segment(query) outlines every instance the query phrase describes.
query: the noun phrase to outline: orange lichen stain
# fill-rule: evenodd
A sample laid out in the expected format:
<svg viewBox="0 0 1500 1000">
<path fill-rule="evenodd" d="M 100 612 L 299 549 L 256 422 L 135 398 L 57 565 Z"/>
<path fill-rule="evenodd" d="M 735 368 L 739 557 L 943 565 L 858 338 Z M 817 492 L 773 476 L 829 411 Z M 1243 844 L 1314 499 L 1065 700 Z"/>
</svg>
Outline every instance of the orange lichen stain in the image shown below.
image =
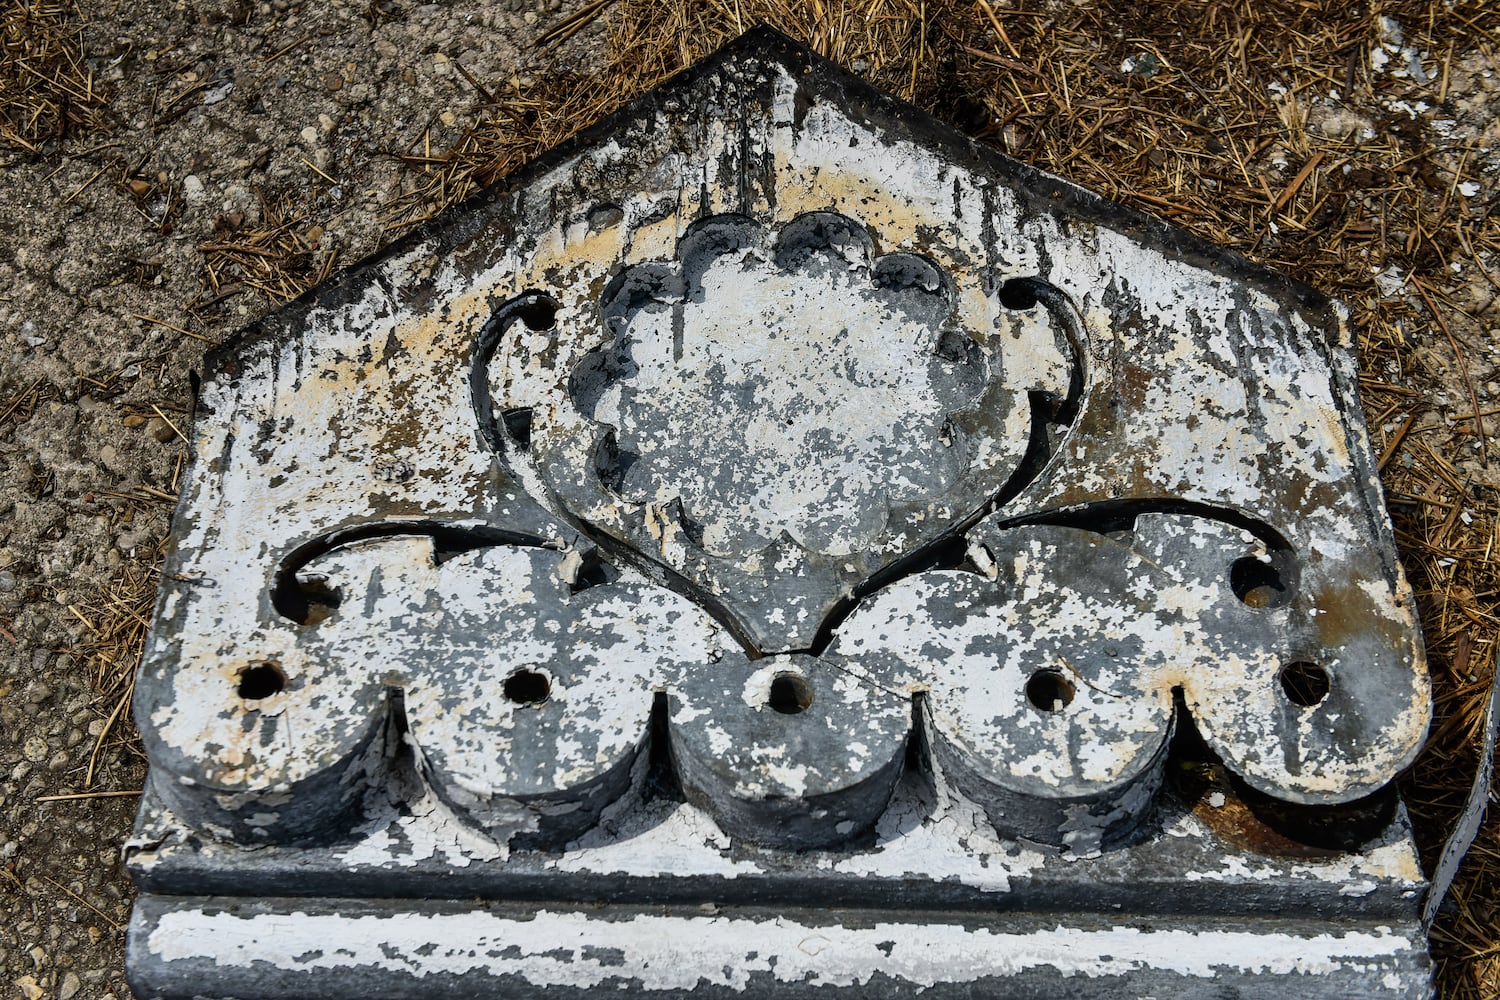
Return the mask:
<svg viewBox="0 0 1500 1000">
<path fill-rule="evenodd" d="M 1216 836 L 1237 849 L 1265 856 L 1306 859 L 1335 859 L 1342 856 L 1339 851 L 1305 844 L 1280 833 L 1256 816 L 1252 809 L 1229 790 L 1227 784 L 1215 790 L 1224 797 L 1222 805 L 1213 806 L 1206 795 L 1193 804 L 1192 811 Z"/>
</svg>

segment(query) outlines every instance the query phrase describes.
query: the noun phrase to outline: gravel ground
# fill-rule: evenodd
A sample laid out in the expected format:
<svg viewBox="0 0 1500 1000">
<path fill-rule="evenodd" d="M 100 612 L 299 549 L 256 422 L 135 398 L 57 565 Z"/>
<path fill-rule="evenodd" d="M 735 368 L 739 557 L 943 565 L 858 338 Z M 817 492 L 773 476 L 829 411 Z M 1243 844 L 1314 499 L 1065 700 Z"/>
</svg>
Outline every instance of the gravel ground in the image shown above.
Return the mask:
<svg viewBox="0 0 1500 1000">
<path fill-rule="evenodd" d="M 129 998 L 123 974 L 123 933 L 133 892 L 118 858 L 137 803 L 132 795 L 39 801 L 83 790 L 94 762 L 92 791 L 139 790 L 145 771 L 125 720 L 109 721 L 132 663 L 95 684 L 120 639 L 96 632 L 122 601 L 149 615 L 150 574 L 168 523 L 191 405 L 190 377 L 206 347 L 275 304 L 255 287 L 205 289 L 203 244 L 230 228 L 251 232 L 277 218 L 308 246 L 308 268 L 355 261 L 386 241 L 387 204 L 401 191 L 401 170 L 390 151 L 447 147 L 476 105 L 475 90 L 457 67 L 490 88 L 529 84 L 531 42 L 560 16 L 561 0 L 478 4 L 286 3 L 125 4 L 92 16 L 87 30 L 98 83 L 112 92 L 111 130 L 6 170 L 0 226 L 0 414 L 0 476 L 0 914 L 0 997 Z M 585 58 L 594 39 L 582 35 L 569 46 Z M 205 310 L 184 307 L 232 292 Z"/>
<path fill-rule="evenodd" d="M 0 915 L 0 997 L 128 997 L 121 951 L 132 891 L 118 859 L 137 801 L 129 793 L 141 787 L 145 769 L 120 708 L 127 693 L 132 644 L 150 611 L 154 569 L 176 492 L 192 398 L 191 375 L 207 346 L 275 305 L 277 292 L 229 275 L 230 251 L 204 250 L 261 232 L 309 278 L 356 260 L 391 239 L 392 203 L 421 179 L 391 154 L 444 150 L 476 114 L 479 89 L 525 88 L 540 70 L 533 43 L 576 4 L 553 0 L 420 5 L 402 0 L 311 3 L 163 2 L 96 6 L 86 27 L 96 80 L 111 95 L 109 130 L 73 139 L 5 169 L 0 224 Z M 1500 413 L 1500 333 L 1482 328 L 1456 330 L 1468 351 L 1478 398 L 1472 403 L 1444 342 L 1415 345 L 1436 382 L 1437 403 L 1410 432 L 1414 436 L 1472 410 Z M 1456 114 L 1443 147 L 1492 159 L 1482 166 L 1491 191 L 1500 166 L 1500 80 L 1486 59 L 1459 56 L 1451 83 Z M 1493 283 L 1482 260 L 1466 284 L 1465 308 L 1497 326 Z M 1403 110 L 1373 106 L 1313 124 L 1327 129 L 1380 127 Z M 1448 451 L 1467 481 L 1495 483 L 1495 467 L 1481 460 L 1476 441 Z M 602 36 L 590 28 L 565 45 L 562 57 L 587 66 Z M 1384 276 L 1399 295 L 1401 274 Z"/>
</svg>

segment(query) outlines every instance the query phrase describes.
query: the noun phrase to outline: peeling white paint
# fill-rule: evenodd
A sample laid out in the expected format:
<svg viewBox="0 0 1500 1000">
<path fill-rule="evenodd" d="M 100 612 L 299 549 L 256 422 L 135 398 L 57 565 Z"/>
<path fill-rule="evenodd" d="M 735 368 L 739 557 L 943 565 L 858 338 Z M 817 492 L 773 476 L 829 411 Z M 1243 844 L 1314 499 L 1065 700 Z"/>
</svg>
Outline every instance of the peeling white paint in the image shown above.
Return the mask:
<svg viewBox="0 0 1500 1000">
<path fill-rule="evenodd" d="M 248 915 L 188 909 L 164 914 L 145 945 L 164 963 L 209 957 L 225 968 L 251 968 L 256 962 L 285 971 L 374 969 L 419 979 L 436 974 L 513 976 L 533 987 L 627 987 L 650 992 L 717 986 L 744 993 L 758 977 L 776 982 L 848 987 L 866 985 L 876 973 L 917 988 L 1016 977 L 1045 968 L 1071 980 L 1125 975 L 1145 969 L 1209 981 L 1227 972 L 1311 977 L 1375 968 L 1420 947 L 1412 938 L 1386 928 L 1311 935 L 1252 931 L 1151 929 L 1121 926 L 1096 931 L 1059 926 L 1014 933 L 941 922 L 879 922 L 867 928 L 807 924 L 796 920 L 638 915 L 604 923 L 586 914 L 542 910 L 522 921 L 484 912 L 342 916 L 295 911 L 284 915 Z"/>
<path fill-rule="evenodd" d="M 1357 402 L 1346 313 L 1120 221 L 1067 182 L 1037 174 L 1026 181 L 827 100 L 787 66 L 754 64 L 695 83 L 720 99 L 769 92 L 734 115 L 690 116 L 655 106 L 630 131 L 559 160 L 476 215 L 450 246 L 437 236 L 350 273 L 340 290 L 279 317 L 212 370 L 135 705 L 161 795 L 192 832 L 252 846 L 356 828 L 337 857 L 352 867 L 495 866 L 541 843 L 557 875 L 752 879 L 776 872 L 787 815 L 828 839 L 807 858 L 832 879 L 917 879 L 1006 893 L 1053 858 L 1018 835 L 1061 847 L 1082 867 L 1151 812 L 1164 772 L 1177 688 L 1210 748 L 1258 791 L 1316 807 L 1383 787 L 1420 748 L 1431 702 L 1411 595 L 1395 555 Z M 617 975 L 667 990 L 719 982 L 743 990 L 750 974 L 859 986 L 877 970 L 919 985 L 1046 967 L 1088 977 L 1152 967 L 1207 978 L 1215 968 L 1309 976 L 1416 948 L 1398 932 L 1337 936 L 1064 928 L 1026 935 L 937 924 L 907 927 L 889 950 L 869 931 L 739 919 L 644 917 L 612 925 L 627 973 L 568 950 L 598 925 L 542 908 L 531 922 L 484 916 L 260 917 L 171 913 L 150 940 L 164 957 L 215 948 L 248 963 L 288 936 L 347 938 L 353 954 L 313 960 L 417 973 L 470 969 L 596 986 Z M 1183 881 L 1322 883 L 1355 900 L 1421 879 L 1406 840 L 1322 863 L 1231 855 Z M 699 806 L 642 800 L 653 703 L 666 695 L 670 756 Z M 912 571 L 863 596 L 842 623 L 828 617 L 873 575 L 956 531 L 975 568 Z M 271 598 L 294 570 L 340 594 L 323 620 L 298 623 Z M 900 774 L 915 695 L 923 697 L 933 795 Z M 775 673 L 796 659 L 816 696 L 791 722 L 767 706 Z M 1234 593 L 1233 566 L 1286 575 L 1286 601 L 1261 605 Z M 1331 686 L 1313 705 L 1291 703 L 1281 671 L 1311 661 Z M 399 703 L 419 780 L 397 789 L 389 731 Z M 747 957 L 745 935 L 766 935 L 785 963 Z M 277 691 L 246 694 L 247 670 L 280 676 Z M 1163 838 L 1212 840 L 1197 821 L 1180 820 Z M 505 694 L 523 673 L 541 695 Z M 1041 672 L 1067 690 L 1029 692 Z M 529 439 L 507 428 L 525 410 Z"/>
</svg>

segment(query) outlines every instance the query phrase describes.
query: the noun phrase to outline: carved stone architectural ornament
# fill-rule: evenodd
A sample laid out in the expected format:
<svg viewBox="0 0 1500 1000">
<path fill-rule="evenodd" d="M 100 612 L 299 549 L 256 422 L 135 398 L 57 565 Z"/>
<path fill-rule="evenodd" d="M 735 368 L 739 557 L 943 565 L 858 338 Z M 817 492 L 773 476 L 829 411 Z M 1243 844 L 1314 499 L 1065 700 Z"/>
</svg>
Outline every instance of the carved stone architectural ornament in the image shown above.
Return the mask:
<svg viewBox="0 0 1500 1000">
<path fill-rule="evenodd" d="M 153 770 L 128 860 L 142 891 L 130 932 L 130 972 L 141 997 L 803 996 L 1423 997 L 1429 965 L 1417 914 L 1425 885 L 1393 779 L 1420 749 L 1430 715 L 1427 670 L 1357 400 L 1347 313 L 1313 291 L 966 140 L 770 32 L 757 31 L 486 193 L 260 323 L 209 360 L 194 429 L 194 452 L 134 705 Z"/>
</svg>

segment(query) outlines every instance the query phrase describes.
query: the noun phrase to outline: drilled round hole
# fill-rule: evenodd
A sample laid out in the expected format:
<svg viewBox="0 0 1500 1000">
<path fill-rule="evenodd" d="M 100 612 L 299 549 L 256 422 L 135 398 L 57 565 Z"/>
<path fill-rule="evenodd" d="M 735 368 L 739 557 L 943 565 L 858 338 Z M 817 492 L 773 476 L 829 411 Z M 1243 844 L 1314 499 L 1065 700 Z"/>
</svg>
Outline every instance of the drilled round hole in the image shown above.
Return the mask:
<svg viewBox="0 0 1500 1000">
<path fill-rule="evenodd" d="M 999 300 L 1005 308 L 1013 310 L 1028 310 L 1034 307 L 1038 301 L 1034 279 L 1029 278 L 1014 278 L 1004 282 L 999 289 Z"/>
<path fill-rule="evenodd" d="M 546 701 L 550 694 L 550 682 L 546 676 L 536 671 L 523 668 L 510 675 L 504 682 L 503 691 L 506 698 L 515 703 L 525 705 L 538 705 Z"/>
<path fill-rule="evenodd" d="M 776 712 L 789 715 L 798 714 L 809 708 L 813 700 L 813 689 L 811 684 L 804 678 L 795 674 L 780 674 L 773 679 L 770 687 L 769 704 Z"/>
<path fill-rule="evenodd" d="M 544 331 L 552 328 L 555 324 L 558 307 L 556 303 L 547 298 L 539 296 L 521 304 L 515 313 L 529 330 Z"/>
<path fill-rule="evenodd" d="M 278 666 L 269 662 L 261 662 L 251 664 L 241 669 L 237 676 L 237 692 L 239 697 L 246 700 L 261 700 L 279 693 L 285 688 L 286 677 Z"/>
<path fill-rule="evenodd" d="M 1290 592 L 1280 572 L 1274 563 L 1252 556 L 1237 559 L 1230 567 L 1230 586 L 1236 597 L 1249 607 L 1257 609 L 1270 609 L 1283 606 L 1289 598 Z"/>
<path fill-rule="evenodd" d="M 1028 679 L 1026 686 L 1026 695 L 1032 706 L 1041 711 L 1048 712 L 1059 712 L 1072 701 L 1076 692 L 1075 686 L 1060 671 L 1050 668 L 1037 671 Z"/>
<path fill-rule="evenodd" d="M 1320 703 L 1329 693 L 1332 679 L 1324 667 L 1310 661 L 1295 661 L 1283 667 L 1279 676 L 1281 686 L 1288 699 L 1293 703 L 1302 707 L 1311 707 Z"/>
</svg>

